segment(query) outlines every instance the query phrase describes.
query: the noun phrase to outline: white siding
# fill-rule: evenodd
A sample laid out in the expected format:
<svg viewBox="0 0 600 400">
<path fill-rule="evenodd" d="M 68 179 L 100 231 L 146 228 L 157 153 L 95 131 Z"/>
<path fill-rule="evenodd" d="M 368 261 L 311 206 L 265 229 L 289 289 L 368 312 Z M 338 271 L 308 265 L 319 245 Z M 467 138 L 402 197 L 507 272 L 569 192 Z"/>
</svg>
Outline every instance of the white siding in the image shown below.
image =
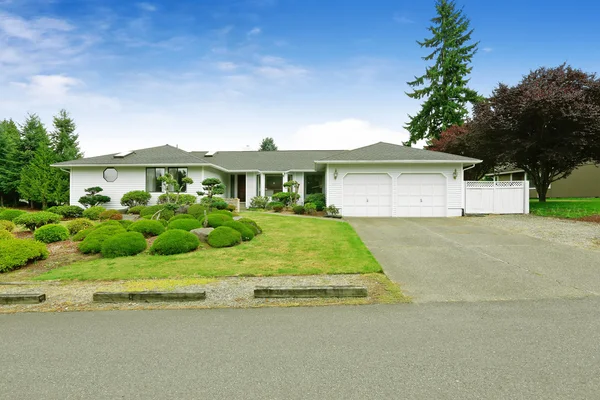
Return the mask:
<svg viewBox="0 0 600 400">
<path fill-rule="evenodd" d="M 230 182 L 229 174 L 220 170 L 215 169 L 211 167 L 205 167 L 204 174 L 204 179 L 209 178 L 217 178 L 221 180 L 221 181 L 226 187 L 225 193 L 222 197 L 231 197 L 231 193 Z"/>
<path fill-rule="evenodd" d="M 463 193 L 463 177 L 462 164 L 371 164 L 367 165 L 333 164 L 328 164 L 326 170 L 326 188 L 327 206 L 332 204 L 339 207 L 343 216 L 343 179 L 346 174 L 351 173 L 388 173 L 394 182 L 393 193 L 394 201 L 393 206 L 392 215 L 396 217 L 396 196 L 397 192 L 395 183 L 399 175 L 403 173 L 441 173 L 447 178 L 447 198 L 448 216 L 461 216 L 462 212 L 464 200 Z M 453 179 L 453 175 L 455 168 L 457 171 L 457 178 Z M 334 176 L 336 169 L 338 175 L 336 180 Z"/>
<path fill-rule="evenodd" d="M 246 203 L 248 207 L 250 203 L 250 202 L 253 197 L 257 196 L 256 185 L 257 187 L 257 182 L 256 178 L 257 174 L 256 172 L 248 172 L 250 173 L 246 173 Z"/>
</svg>

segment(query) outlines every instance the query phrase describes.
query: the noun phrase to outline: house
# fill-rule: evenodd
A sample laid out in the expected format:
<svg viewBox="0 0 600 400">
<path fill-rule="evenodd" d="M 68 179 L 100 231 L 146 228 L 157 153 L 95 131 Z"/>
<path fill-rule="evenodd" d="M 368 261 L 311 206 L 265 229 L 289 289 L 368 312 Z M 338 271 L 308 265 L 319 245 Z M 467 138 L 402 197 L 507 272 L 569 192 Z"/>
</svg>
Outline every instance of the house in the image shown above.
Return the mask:
<svg viewBox="0 0 600 400">
<path fill-rule="evenodd" d="M 582 197 L 600 197 L 600 167 L 591 163 L 580 166 L 577 168 L 567 177 L 556 181 L 551 184 L 547 193 L 547 198 Z M 498 181 L 512 181 L 529 180 L 530 182 L 530 197 L 535 198 L 537 194 L 534 184 L 528 178 L 526 173 L 521 169 L 510 167 L 486 175 L 487 179 L 492 179 Z"/>
<path fill-rule="evenodd" d="M 219 178 L 226 186 L 225 198 L 237 198 L 247 205 L 254 196 L 270 196 L 283 190 L 283 182 L 294 179 L 300 183 L 299 192 L 302 202 L 306 195 L 313 193 L 326 193 L 327 205 L 336 205 L 344 216 L 392 217 L 410 216 L 415 217 L 462 216 L 464 207 L 463 170 L 482 161 L 477 159 L 380 142 L 372 145 L 352 150 L 300 150 L 261 152 L 255 151 L 221 151 L 213 153 L 202 151 L 189 152 L 169 145 L 58 163 L 53 166 L 70 171 L 70 203 L 76 206 L 86 187 L 101 186 L 112 201 L 105 205 L 109 208 L 121 208 L 119 201 L 123 194 L 132 190 L 145 190 L 152 193 L 154 202 L 164 190 L 157 178 L 168 172 L 179 178 L 189 176 L 195 182 L 184 188 L 185 192 L 193 194 L 202 189 L 201 181 L 209 177 Z"/>
</svg>

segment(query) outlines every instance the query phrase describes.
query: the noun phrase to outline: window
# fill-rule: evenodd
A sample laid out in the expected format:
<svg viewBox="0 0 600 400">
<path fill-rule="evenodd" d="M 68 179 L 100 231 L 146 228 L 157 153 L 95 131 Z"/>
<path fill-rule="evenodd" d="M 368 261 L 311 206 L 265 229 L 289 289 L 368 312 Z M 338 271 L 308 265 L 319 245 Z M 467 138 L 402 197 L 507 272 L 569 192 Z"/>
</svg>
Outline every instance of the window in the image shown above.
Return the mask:
<svg viewBox="0 0 600 400">
<path fill-rule="evenodd" d="M 187 192 L 187 185 L 182 182 L 183 178 L 188 177 L 187 168 L 183 168 L 175 167 L 164 168 L 160 167 L 161 168 L 146 168 L 146 191 L 151 192 L 163 192 L 163 184 L 157 179 L 165 175 L 166 171 L 174 177 L 181 186 L 181 192 Z M 170 192 L 174 190 L 173 187 L 169 187 Z"/>
<path fill-rule="evenodd" d="M 316 193 L 323 193 L 324 183 L 324 174 L 320 173 L 315 174 L 314 173 L 310 174 L 305 174 L 305 195 Z"/>
<path fill-rule="evenodd" d="M 187 192 L 187 185 L 183 183 L 182 182 L 183 178 L 187 177 L 187 168 L 183 168 L 169 167 L 168 169 L 169 175 L 170 173 L 173 178 L 175 178 L 180 186 L 180 192 L 184 193 Z M 172 191 L 175 189 L 171 187 L 168 189 Z"/>
<path fill-rule="evenodd" d="M 103 173 L 103 175 L 104 179 L 108 182 L 113 182 L 117 180 L 118 174 L 117 170 L 114 168 L 106 168 Z"/>
<path fill-rule="evenodd" d="M 277 175 L 265 175 L 265 195 L 269 197 L 276 193 L 283 192 L 283 175 L 279 174 Z"/>
</svg>

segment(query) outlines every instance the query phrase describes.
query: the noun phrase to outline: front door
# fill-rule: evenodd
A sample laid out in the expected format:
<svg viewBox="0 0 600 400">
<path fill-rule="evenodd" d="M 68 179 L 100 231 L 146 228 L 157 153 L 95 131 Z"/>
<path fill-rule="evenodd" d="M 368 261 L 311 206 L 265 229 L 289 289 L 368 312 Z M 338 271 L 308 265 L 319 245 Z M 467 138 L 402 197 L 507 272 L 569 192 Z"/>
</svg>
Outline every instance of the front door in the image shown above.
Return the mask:
<svg viewBox="0 0 600 400">
<path fill-rule="evenodd" d="M 237 176 L 237 189 L 238 196 L 237 196 L 240 200 L 240 202 L 246 202 L 246 176 L 247 175 L 243 174 Z"/>
</svg>

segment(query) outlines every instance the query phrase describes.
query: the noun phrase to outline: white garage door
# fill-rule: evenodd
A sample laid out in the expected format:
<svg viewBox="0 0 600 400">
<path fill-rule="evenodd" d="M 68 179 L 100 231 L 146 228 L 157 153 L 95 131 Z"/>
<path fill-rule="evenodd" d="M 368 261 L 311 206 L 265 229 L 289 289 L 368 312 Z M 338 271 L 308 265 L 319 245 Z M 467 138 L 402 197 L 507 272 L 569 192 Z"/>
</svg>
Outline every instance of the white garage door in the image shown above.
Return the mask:
<svg viewBox="0 0 600 400">
<path fill-rule="evenodd" d="M 387 174 L 347 174 L 343 180 L 343 199 L 342 212 L 344 216 L 369 217 L 388 217 L 392 216 L 392 178 Z"/>
<path fill-rule="evenodd" d="M 441 174 L 403 174 L 398 177 L 397 184 L 397 216 L 402 217 L 447 217 L 447 212 L 446 195 L 447 191 L 446 187 L 447 181 L 445 176 Z"/>
</svg>

